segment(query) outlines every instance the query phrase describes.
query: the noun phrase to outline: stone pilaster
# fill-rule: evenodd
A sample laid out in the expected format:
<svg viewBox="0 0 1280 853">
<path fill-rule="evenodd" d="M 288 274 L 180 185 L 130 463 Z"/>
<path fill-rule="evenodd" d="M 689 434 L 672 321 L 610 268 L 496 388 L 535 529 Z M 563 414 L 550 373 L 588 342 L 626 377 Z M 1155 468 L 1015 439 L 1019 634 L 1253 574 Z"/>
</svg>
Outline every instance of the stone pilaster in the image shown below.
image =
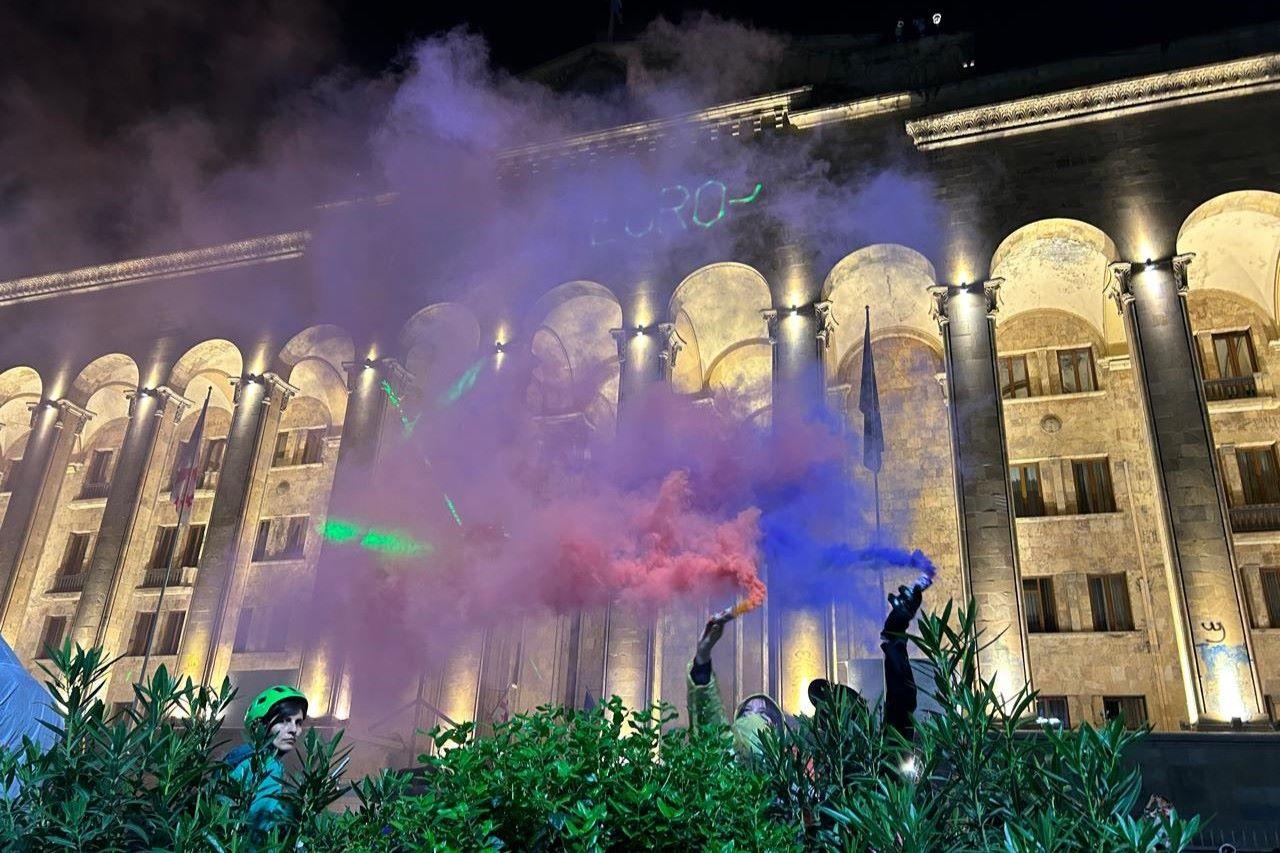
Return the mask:
<svg viewBox="0 0 1280 853">
<path fill-rule="evenodd" d="M 190 402 L 163 386 L 130 392 L 129 422 L 119 453 L 86 579 L 72 623 L 72 639 L 86 647 L 105 644 L 109 626 L 123 616 L 137 579 L 124 577 L 128 548 L 146 548 L 142 535 L 148 529 L 160 483 L 167 475 L 162 466 L 153 464 L 162 436 L 171 437 Z M 166 421 L 164 415 L 173 411 L 174 417 Z"/>
<path fill-rule="evenodd" d="M 1240 584 L 1231 543 L 1222 473 L 1217 463 L 1197 351 L 1192 333 L 1185 299 L 1187 284 L 1185 271 L 1190 255 L 1162 261 L 1113 265 L 1110 292 L 1124 318 L 1140 389 L 1159 499 L 1162 542 L 1164 546 L 1188 710 L 1193 724 L 1210 727 L 1238 720 L 1245 723 L 1265 721 Z"/>
<path fill-rule="evenodd" d="M 825 362 L 834 322 L 828 302 L 815 301 L 821 286 L 810 247 L 788 229 L 780 230 L 766 275 L 773 294 L 773 307 L 762 314 L 773 349 L 772 428 L 780 436 L 806 420 L 824 416 L 827 407 Z M 788 713 L 810 712 L 806 687 L 814 677 L 835 678 L 835 649 L 836 619 L 830 602 L 811 606 L 782 606 L 776 601 L 768 601 L 757 626 L 744 622 L 743 653 L 757 642 L 767 651 L 766 687 Z M 765 573 L 803 568 L 766 566 Z"/>
<path fill-rule="evenodd" d="M 58 505 L 69 459 L 74 449 L 76 438 L 92 413 L 64 399 L 46 399 L 32 407 L 32 427 L 23 459 L 14 474 L 11 496 L 0 531 L 0 632 L 15 645 L 18 631 L 25 619 L 32 586 L 51 522 Z"/>
<path fill-rule="evenodd" d="M 211 510 L 200 567 L 192 593 L 178 660 L 181 673 L 216 687 L 228 671 L 238 605 L 243 596 L 245 570 L 249 564 L 265 483 L 265 474 L 270 465 L 280 415 L 296 390 L 273 373 L 243 375 L 236 381 L 236 392 L 226 451 Z"/>
<path fill-rule="evenodd" d="M 624 326 L 610 331 L 617 345 L 620 370 L 619 399 L 619 432 L 625 431 L 630 423 L 628 417 L 647 390 L 670 382 L 671 373 L 685 343 L 672 323 L 652 322 L 653 311 L 630 304 L 624 310 Z M 655 699 L 655 684 L 661 676 L 655 666 L 655 653 L 659 635 L 657 622 L 651 615 L 620 604 L 610 606 L 604 622 L 605 640 L 603 675 L 603 696 L 620 696 L 628 708 L 643 708 Z"/>
<path fill-rule="evenodd" d="M 383 389 L 383 382 L 389 382 L 393 389 L 404 389 L 410 376 L 392 359 L 367 360 L 346 365 L 349 395 L 335 467 L 333 487 L 327 509 L 329 516 L 350 517 L 358 508 L 361 493 L 374 482 L 387 430 L 397 428 L 395 411 Z M 334 559 L 326 543 L 321 543 L 317 564 L 309 630 L 304 646 L 299 682 L 310 701 L 309 712 L 313 717 L 335 716 L 345 663 L 343 655 L 341 597 L 333 594 L 344 582 L 343 563 Z"/>
<path fill-rule="evenodd" d="M 984 283 L 934 288 L 935 313 L 944 343 L 954 463 L 962 572 L 966 587 L 976 606 L 976 621 L 986 647 L 979 657 L 980 677 L 993 680 L 1002 697 L 1013 694 L 1031 679 L 1015 525 L 1013 516 L 1004 422 L 997 372 L 994 317 L 999 280 Z"/>
</svg>

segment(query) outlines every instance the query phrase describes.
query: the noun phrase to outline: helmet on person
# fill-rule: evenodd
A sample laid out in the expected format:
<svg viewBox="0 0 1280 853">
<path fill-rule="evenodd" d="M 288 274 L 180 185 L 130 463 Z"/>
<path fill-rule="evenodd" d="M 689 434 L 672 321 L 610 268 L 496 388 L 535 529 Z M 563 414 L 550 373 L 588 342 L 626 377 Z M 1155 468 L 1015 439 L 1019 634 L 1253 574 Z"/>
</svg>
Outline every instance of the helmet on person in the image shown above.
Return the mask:
<svg viewBox="0 0 1280 853">
<path fill-rule="evenodd" d="M 308 705 L 308 701 L 304 694 L 294 688 L 287 685 L 275 685 L 260 692 L 249 706 L 245 714 L 245 723 L 247 727 L 265 718 L 273 707 L 279 702 L 289 699 L 297 700 L 302 703 L 304 715 Z"/>
</svg>

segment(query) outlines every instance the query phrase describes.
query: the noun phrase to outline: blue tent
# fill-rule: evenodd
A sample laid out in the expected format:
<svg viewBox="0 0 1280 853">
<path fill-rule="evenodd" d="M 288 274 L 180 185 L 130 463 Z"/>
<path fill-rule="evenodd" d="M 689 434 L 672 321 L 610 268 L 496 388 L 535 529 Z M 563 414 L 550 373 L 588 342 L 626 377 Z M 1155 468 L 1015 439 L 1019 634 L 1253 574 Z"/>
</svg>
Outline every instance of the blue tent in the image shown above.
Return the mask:
<svg viewBox="0 0 1280 853">
<path fill-rule="evenodd" d="M 56 722 L 58 718 L 51 704 L 51 697 L 44 687 L 24 668 L 6 641 L 0 638 L 0 748 L 16 751 L 22 749 L 24 736 L 46 749 L 54 742 L 55 734 L 39 721 Z M 8 790 L 4 794 L 11 797 L 16 791 Z"/>
</svg>

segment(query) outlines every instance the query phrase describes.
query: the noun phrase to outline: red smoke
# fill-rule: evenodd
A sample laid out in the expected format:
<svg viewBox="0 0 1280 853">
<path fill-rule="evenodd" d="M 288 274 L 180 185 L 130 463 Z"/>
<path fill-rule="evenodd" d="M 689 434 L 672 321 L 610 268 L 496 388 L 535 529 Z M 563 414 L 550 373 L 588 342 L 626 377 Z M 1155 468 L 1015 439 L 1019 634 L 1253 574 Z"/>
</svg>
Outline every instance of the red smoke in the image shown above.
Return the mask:
<svg viewBox="0 0 1280 853">
<path fill-rule="evenodd" d="M 600 495 L 588 506 L 578 503 L 547 506 L 537 522 L 552 545 L 543 552 L 547 558 L 534 572 L 559 582 L 540 585 L 547 606 L 559 610 L 616 600 L 647 608 L 658 608 L 680 597 L 723 594 L 735 589 L 745 590 L 751 597 L 763 600 L 764 587 L 758 576 L 759 511 L 751 508 L 724 520 L 692 509 L 693 491 L 688 473 L 676 470 L 665 477 L 652 501 L 623 496 L 607 513 L 621 515 L 611 523 L 602 517 Z"/>
</svg>

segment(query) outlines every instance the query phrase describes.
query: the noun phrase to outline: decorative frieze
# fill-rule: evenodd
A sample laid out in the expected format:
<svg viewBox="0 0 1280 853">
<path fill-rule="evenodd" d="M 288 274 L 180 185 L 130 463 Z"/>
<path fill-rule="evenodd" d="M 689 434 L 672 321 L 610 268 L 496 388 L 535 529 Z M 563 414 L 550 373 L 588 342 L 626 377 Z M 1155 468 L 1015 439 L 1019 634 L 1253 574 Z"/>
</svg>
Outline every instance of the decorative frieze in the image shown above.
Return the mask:
<svg viewBox="0 0 1280 853">
<path fill-rule="evenodd" d="M 260 237 L 214 246 L 23 278 L 0 282 L 0 304 L 22 302 L 52 297 L 71 292 L 81 293 L 114 288 L 159 278 L 174 278 L 215 270 L 301 257 L 310 241 L 309 231 L 297 231 Z"/>
<path fill-rule="evenodd" d="M 926 150 L 1053 128 L 1089 121 L 1111 119 L 1139 112 L 1189 103 L 1280 89 L 1280 53 L 1258 56 L 1106 83 L 939 114 L 906 122 L 906 129 L 918 149 Z"/>
</svg>

